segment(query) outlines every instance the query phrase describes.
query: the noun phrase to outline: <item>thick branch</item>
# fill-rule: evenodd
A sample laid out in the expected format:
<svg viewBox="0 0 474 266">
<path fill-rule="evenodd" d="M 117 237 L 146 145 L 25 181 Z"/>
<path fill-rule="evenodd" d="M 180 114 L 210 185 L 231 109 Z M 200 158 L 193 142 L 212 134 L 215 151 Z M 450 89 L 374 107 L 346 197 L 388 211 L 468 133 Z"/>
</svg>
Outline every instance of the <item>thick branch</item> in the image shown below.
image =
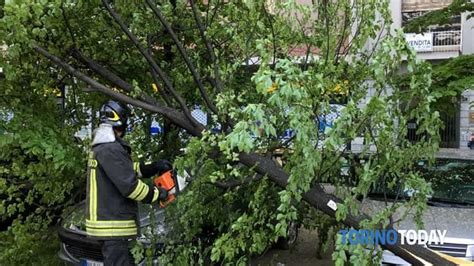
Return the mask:
<svg viewBox="0 0 474 266">
<path fill-rule="evenodd" d="M 160 21 L 167 31 L 176 45 L 181 55 L 192 75 L 195 82 L 199 89 L 200 93 L 209 109 L 216 114 L 218 113 L 217 109 L 208 96 L 202 83 L 202 80 L 194 65 L 191 61 L 189 56 L 184 48 L 183 44 L 181 42 L 178 38 L 171 26 L 156 5 L 152 0 L 146 0 L 146 2 Z"/>
<path fill-rule="evenodd" d="M 356 1 L 354 1 L 354 2 L 349 10 L 345 9 L 344 12 L 344 21 L 343 26 L 341 30 L 341 37 L 339 40 L 337 47 L 335 51 L 335 59 L 334 61 L 336 66 L 340 57 L 339 56 L 342 45 L 346 40 L 346 33 L 348 29 L 350 30 L 350 28 L 347 27 L 352 24 L 348 23 L 349 20 L 350 22 L 350 15 L 352 11 Z"/>
<path fill-rule="evenodd" d="M 330 1 L 326 0 L 324 2 L 324 14 L 326 33 L 327 38 L 326 43 L 326 55 L 325 64 L 329 63 L 328 62 L 330 51 L 330 38 L 332 34 L 330 34 L 329 17 L 329 12 L 328 8 L 329 2 Z"/>
<path fill-rule="evenodd" d="M 206 36 L 205 31 L 205 27 L 202 22 L 199 16 L 198 11 L 195 5 L 194 0 L 190 0 L 191 8 L 192 6 L 193 15 L 199 30 L 202 39 L 206 47 L 206 48 L 210 61 L 213 65 L 214 73 L 215 85 L 218 90 L 221 91 L 223 90 L 223 86 L 220 77 L 219 69 L 217 63 L 217 59 L 211 43 L 209 39 Z"/>
<path fill-rule="evenodd" d="M 119 76 L 114 73 L 93 60 L 85 56 L 77 50 L 73 48 L 72 56 L 84 64 L 89 68 L 101 76 L 106 79 L 114 85 L 122 89 L 127 92 L 133 91 L 133 86 L 119 77 Z M 156 99 L 144 93 L 138 97 L 142 100 L 150 104 L 157 104 Z"/>
<path fill-rule="evenodd" d="M 120 77 L 91 59 L 86 57 L 80 52 L 78 50 L 74 49 L 71 55 L 89 68 L 115 85 L 119 87 L 128 92 L 130 92 L 133 90 L 133 86 L 122 79 Z"/>
<path fill-rule="evenodd" d="M 77 42 L 71 27 L 68 19 L 66 15 L 66 12 L 64 6 L 64 1 L 62 1 L 60 7 L 62 16 L 66 27 L 73 43 L 74 47 L 77 47 Z"/>
<path fill-rule="evenodd" d="M 349 25 L 349 29 L 352 29 L 357 23 L 357 28 L 355 29 L 355 33 L 347 35 L 349 36 L 347 37 L 352 36 L 351 40 L 346 44 L 344 46 L 342 53 L 343 56 L 337 59 L 341 61 L 347 60 L 346 59 L 346 58 L 350 51 L 354 42 L 360 34 L 363 23 L 364 17 L 363 17 L 359 15 L 364 13 L 365 6 L 363 1 L 361 2 L 363 6 L 359 7 L 357 5 L 357 1 L 354 1 L 352 7 L 350 9 L 355 10 L 355 14 L 351 17 L 354 17 L 354 21 Z"/>
<path fill-rule="evenodd" d="M 159 80 L 156 71 L 154 69 L 150 69 L 151 73 L 154 84 L 157 86 L 158 90 L 158 91 L 168 106 L 172 106 L 172 104 L 171 99 L 170 99 L 168 94 L 165 91 L 158 88 L 159 84 Z"/>
<path fill-rule="evenodd" d="M 165 90 L 158 89 L 159 94 L 160 94 L 168 106 L 172 107 L 172 102 L 169 96 Z M 155 70 L 151 67 L 150 66 L 150 70 L 152 77 L 153 81 L 158 88 L 159 83 L 159 79 L 157 74 Z M 147 52 L 152 56 L 153 56 L 151 36 L 148 36 L 147 41 L 148 46 L 147 48 Z"/>
<path fill-rule="evenodd" d="M 187 119 L 196 127 L 199 123 L 192 117 L 188 108 L 184 100 L 174 88 L 169 78 L 166 74 L 156 63 L 151 56 L 146 50 L 140 43 L 135 35 L 131 33 L 131 32 L 125 24 L 117 13 L 111 7 L 108 0 L 102 0 L 103 5 L 105 6 L 109 13 L 119 25 L 121 29 L 128 37 L 134 44 L 147 61 L 156 72 L 163 82 L 168 91 L 170 92 L 177 101 L 181 107 Z"/>
<path fill-rule="evenodd" d="M 203 128 L 199 123 L 200 127 L 195 127 L 189 124 L 187 119 L 180 113 L 174 109 L 168 107 L 155 105 L 143 102 L 132 98 L 128 96 L 108 88 L 102 84 L 98 82 L 66 63 L 61 59 L 51 54 L 42 48 L 35 45 L 34 48 L 37 52 L 41 54 L 57 65 L 64 69 L 65 71 L 86 83 L 92 88 L 122 102 L 131 104 L 149 111 L 163 115 L 174 123 L 196 136 L 200 136 L 200 135 Z"/>
</svg>

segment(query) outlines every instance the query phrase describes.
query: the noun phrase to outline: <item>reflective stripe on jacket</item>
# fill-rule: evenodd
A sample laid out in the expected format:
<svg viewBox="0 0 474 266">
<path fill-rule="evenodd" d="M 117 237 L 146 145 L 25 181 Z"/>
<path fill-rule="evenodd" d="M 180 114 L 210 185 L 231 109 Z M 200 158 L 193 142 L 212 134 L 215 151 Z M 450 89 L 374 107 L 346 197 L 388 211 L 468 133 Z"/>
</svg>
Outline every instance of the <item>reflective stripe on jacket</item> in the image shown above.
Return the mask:
<svg viewBox="0 0 474 266">
<path fill-rule="evenodd" d="M 139 164 L 134 164 L 131 159 L 130 154 L 131 150 L 129 145 L 119 138 L 111 142 L 99 143 L 94 145 L 89 155 L 88 166 L 87 192 L 86 205 L 86 231 L 89 236 L 108 239 L 109 238 L 131 238 L 136 236 L 138 232 L 137 227 L 138 210 L 137 201 L 148 203 L 155 202 L 158 198 L 159 192 L 154 186 L 146 184 L 137 178 L 139 174 Z"/>
</svg>

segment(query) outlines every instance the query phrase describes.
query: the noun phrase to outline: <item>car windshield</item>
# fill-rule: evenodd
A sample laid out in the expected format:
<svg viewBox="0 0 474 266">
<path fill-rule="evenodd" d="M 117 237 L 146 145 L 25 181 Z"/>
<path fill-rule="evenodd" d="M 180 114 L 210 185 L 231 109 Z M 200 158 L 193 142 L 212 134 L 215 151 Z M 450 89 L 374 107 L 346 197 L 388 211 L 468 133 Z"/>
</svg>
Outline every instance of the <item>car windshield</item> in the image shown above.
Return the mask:
<svg viewBox="0 0 474 266">
<path fill-rule="evenodd" d="M 467 205 L 474 206 L 474 161 L 470 160 L 446 159 L 437 159 L 435 163 L 431 165 L 423 161 L 418 162 L 417 165 L 420 175 L 424 177 L 426 181 L 430 182 L 434 193 L 429 197 L 429 202 L 434 204 L 439 203 L 444 204 Z M 408 198 L 414 193 L 416 189 L 399 189 L 399 191 L 387 189 L 381 182 L 370 192 L 369 196 L 382 196 L 389 198 Z"/>
</svg>

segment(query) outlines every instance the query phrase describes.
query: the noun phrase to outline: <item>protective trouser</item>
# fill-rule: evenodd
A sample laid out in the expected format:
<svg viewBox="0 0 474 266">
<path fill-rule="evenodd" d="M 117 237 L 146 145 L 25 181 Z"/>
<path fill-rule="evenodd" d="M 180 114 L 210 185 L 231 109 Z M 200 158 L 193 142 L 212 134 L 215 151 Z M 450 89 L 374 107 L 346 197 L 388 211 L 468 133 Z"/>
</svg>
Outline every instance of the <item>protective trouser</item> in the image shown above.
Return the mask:
<svg viewBox="0 0 474 266">
<path fill-rule="evenodd" d="M 129 247 L 129 241 L 124 239 L 124 240 L 103 240 L 102 252 L 104 259 L 104 266 L 130 266 L 134 265 L 134 261 L 133 257 L 130 252 Z"/>
</svg>

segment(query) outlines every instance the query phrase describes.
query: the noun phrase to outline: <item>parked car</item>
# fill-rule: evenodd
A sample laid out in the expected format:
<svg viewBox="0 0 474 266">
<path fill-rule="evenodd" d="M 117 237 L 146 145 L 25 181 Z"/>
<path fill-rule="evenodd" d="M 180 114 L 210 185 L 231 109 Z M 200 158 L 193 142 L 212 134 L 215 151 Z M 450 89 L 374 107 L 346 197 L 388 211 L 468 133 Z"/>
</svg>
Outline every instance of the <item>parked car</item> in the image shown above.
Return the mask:
<svg viewBox="0 0 474 266">
<path fill-rule="evenodd" d="M 103 257 L 101 251 L 101 242 L 87 236 L 85 226 L 85 211 L 84 202 L 77 206 L 70 214 L 66 216 L 58 230 L 58 234 L 60 239 L 60 250 L 58 254 L 59 258 L 68 265 L 95 266 L 99 266 L 103 265 Z M 157 241 L 155 245 L 157 252 L 154 257 L 154 262 L 158 264 L 160 252 L 165 248 L 165 239 L 172 239 L 173 230 L 173 222 L 166 219 L 166 208 L 154 208 L 146 204 L 139 204 L 139 223 L 141 235 L 137 236 L 137 241 L 141 242 L 145 247 L 151 245 L 151 241 L 149 238 L 152 232 Z M 290 249 L 295 245 L 298 234 L 298 223 L 294 222 L 289 225 L 286 238 L 279 238 L 275 246 L 282 249 Z M 183 191 L 191 179 L 188 175 L 184 176 L 178 175 L 177 195 Z M 212 232 L 207 232 L 206 237 L 212 236 Z M 150 219 L 150 213 L 154 213 L 154 219 Z M 143 265 L 143 262 L 138 265 Z"/>
<path fill-rule="evenodd" d="M 432 244 L 428 243 L 426 247 L 433 250 L 450 256 L 468 261 L 474 261 L 474 209 L 474 159 L 470 160 L 446 159 L 438 159 L 434 166 L 429 166 L 424 162 L 419 162 L 419 168 L 421 173 L 427 181 L 431 182 L 433 190 L 433 194 L 429 197 L 427 210 L 423 214 L 422 219 L 424 226 L 423 230 L 447 230 L 444 244 Z M 369 214 L 385 208 L 385 197 L 389 203 L 397 199 L 401 200 L 408 199 L 414 191 L 411 189 L 404 189 L 397 191 L 387 189 L 386 185 L 380 183 L 368 196 L 362 203 L 363 210 Z M 394 227 L 399 230 L 410 230 L 417 229 L 414 219 L 413 213 L 408 210 L 409 214 L 406 218 L 395 224 Z M 393 265 L 411 265 L 387 250 L 383 252 L 383 263 Z M 394 220 L 401 218 L 405 210 L 401 209 L 394 216 Z"/>
</svg>

